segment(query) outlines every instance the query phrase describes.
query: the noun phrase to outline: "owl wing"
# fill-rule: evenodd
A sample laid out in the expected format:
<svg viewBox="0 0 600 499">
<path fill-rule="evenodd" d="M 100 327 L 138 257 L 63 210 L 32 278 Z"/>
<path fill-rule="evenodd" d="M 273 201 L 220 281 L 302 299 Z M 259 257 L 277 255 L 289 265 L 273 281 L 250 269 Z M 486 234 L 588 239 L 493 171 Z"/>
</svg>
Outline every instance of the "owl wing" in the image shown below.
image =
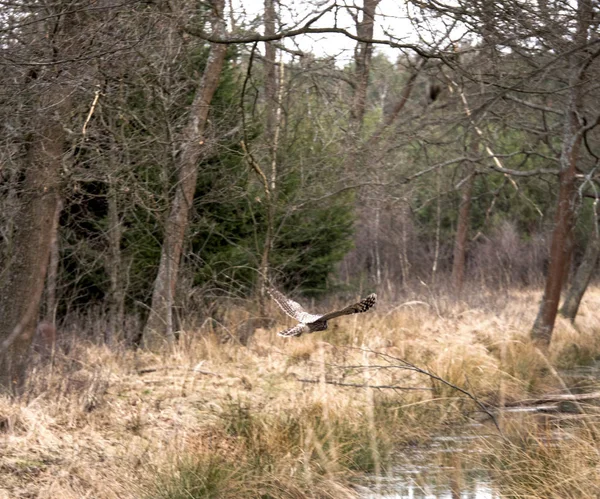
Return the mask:
<svg viewBox="0 0 600 499">
<path fill-rule="evenodd" d="M 274 289 L 269 289 L 268 293 L 286 314 L 299 322 L 304 323 L 312 322 L 320 317 L 309 313 L 298 303 L 286 297 L 281 293 Z"/>
<path fill-rule="evenodd" d="M 305 333 L 310 332 L 310 327 L 305 324 L 300 323 L 295 326 L 282 331 L 278 333 L 279 336 L 286 337 L 298 337 Z"/>
<path fill-rule="evenodd" d="M 371 294 L 357 303 L 351 305 L 341 310 L 328 313 L 319 318 L 320 321 L 327 321 L 334 318 L 342 316 L 365 312 L 374 306 L 377 298 L 376 294 Z"/>
</svg>

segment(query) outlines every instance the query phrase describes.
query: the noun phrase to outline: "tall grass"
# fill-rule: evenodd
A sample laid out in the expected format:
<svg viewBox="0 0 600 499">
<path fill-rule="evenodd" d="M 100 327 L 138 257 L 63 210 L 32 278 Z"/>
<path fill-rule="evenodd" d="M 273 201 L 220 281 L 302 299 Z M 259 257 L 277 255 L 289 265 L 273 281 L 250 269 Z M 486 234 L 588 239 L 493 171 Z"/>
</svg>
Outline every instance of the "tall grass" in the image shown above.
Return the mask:
<svg viewBox="0 0 600 499">
<path fill-rule="evenodd" d="M 349 481 L 356 472 L 372 472 L 387 456 L 389 448 L 384 440 L 376 435 L 377 453 L 373 452 L 370 444 L 373 437 L 360 414 L 351 419 L 349 414 L 340 415 L 327 410 L 319 403 L 298 407 L 285 413 L 271 414 L 255 410 L 239 399 L 230 401 L 223 408 L 218 425 L 212 429 L 221 442 L 228 441 L 229 445 L 207 448 L 199 441 L 195 449 L 176 462 L 175 473 L 171 470 L 161 476 L 151 497 L 170 499 L 182 497 L 190 498 L 211 497 L 227 498 L 244 497 L 270 498 L 289 497 L 350 497 L 354 494 Z"/>
<path fill-rule="evenodd" d="M 516 291 L 502 299 L 474 297 L 460 301 L 430 295 L 405 303 L 383 303 L 375 313 L 339 319 L 329 331 L 286 341 L 276 336 L 277 327 L 257 331 L 248 347 L 221 341 L 213 331 L 193 330 L 182 332 L 179 348 L 161 353 L 138 352 L 63 338 L 69 349 L 58 349 L 53 361 L 34 365 L 27 397 L 19 401 L 0 398 L 0 498 L 4 489 L 9 497 L 39 497 L 174 498 L 216 497 L 299 498 L 344 498 L 358 495 L 353 485 L 363 474 L 392 475 L 395 454 L 405 446 L 426 445 L 433 436 L 458 431 L 465 423 L 490 419 L 472 400 L 442 383 L 407 368 L 402 359 L 419 366 L 470 392 L 483 404 L 503 406 L 548 393 L 564 392 L 581 382 L 563 373 L 600 356 L 600 320 L 594 312 L 600 293 L 593 289 L 584 302 L 576 328 L 563 320 L 558 323 L 553 344 L 547 353 L 537 350 L 527 339 L 539 293 Z M 504 435 L 485 425 L 483 433 L 496 435 L 472 441 L 481 466 L 487 468 L 506 497 L 594 497 L 598 492 L 597 424 L 592 408 L 584 407 L 586 421 L 566 427 L 557 425 L 543 434 L 538 425 L 497 414 Z M 594 390 L 594 381 L 587 379 L 586 390 Z M 242 314 L 233 309 L 229 322 Z"/>
</svg>

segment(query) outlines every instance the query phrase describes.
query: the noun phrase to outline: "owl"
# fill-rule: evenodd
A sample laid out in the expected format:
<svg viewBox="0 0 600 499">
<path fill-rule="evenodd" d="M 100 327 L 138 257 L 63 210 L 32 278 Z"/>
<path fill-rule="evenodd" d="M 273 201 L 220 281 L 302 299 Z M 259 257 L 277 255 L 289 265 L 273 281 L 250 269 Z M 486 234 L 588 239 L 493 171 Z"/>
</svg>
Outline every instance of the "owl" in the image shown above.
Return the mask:
<svg viewBox="0 0 600 499">
<path fill-rule="evenodd" d="M 327 329 L 327 321 L 344 315 L 348 315 L 365 312 L 374 306 L 377 298 L 376 294 L 371 294 L 357 303 L 348 306 L 340 310 L 321 315 L 310 314 L 298 303 L 286 297 L 281 293 L 274 289 L 269 289 L 268 293 L 287 315 L 298 321 L 298 324 L 288 329 L 279 332 L 278 335 L 284 337 L 296 337 L 300 336 L 304 333 L 312 333 L 318 331 L 323 331 Z"/>
</svg>

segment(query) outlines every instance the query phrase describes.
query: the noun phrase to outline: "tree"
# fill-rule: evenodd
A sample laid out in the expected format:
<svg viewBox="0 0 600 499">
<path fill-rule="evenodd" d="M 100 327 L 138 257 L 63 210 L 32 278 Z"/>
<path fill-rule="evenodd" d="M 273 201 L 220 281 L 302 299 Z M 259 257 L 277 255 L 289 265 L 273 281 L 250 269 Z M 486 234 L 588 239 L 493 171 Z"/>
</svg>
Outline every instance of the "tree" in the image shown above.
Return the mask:
<svg viewBox="0 0 600 499">
<path fill-rule="evenodd" d="M 583 296 L 590 282 L 600 256 L 600 237 L 597 217 L 594 215 L 593 226 L 589 233 L 589 239 L 581 262 L 577 269 L 566 294 L 562 307 L 560 309 L 560 314 L 574 323 Z"/>
<path fill-rule="evenodd" d="M 27 102 L 19 105 L 26 117 L 27 130 L 20 129 L 21 136 L 15 139 L 25 145 L 26 151 L 18 167 L 23 177 L 12 239 L 13 250 L 0 290 L 0 391 L 18 394 L 22 391 L 26 378 L 30 347 L 35 330 L 53 240 L 56 236 L 58 203 L 66 135 L 66 127 L 72 107 L 71 84 L 77 65 L 53 65 L 45 58 L 52 52 L 54 61 L 67 60 L 76 56 L 72 47 L 77 44 L 76 27 L 78 15 L 70 11 L 69 3 L 58 2 L 47 6 L 50 16 L 34 13 L 18 19 L 28 28 L 23 31 L 20 22 L 7 26 L 8 34 L 1 50 L 8 59 L 39 62 L 41 68 L 35 71 L 23 70 L 18 63 L 14 65 L 15 73 L 26 90 Z M 21 36 L 31 41 L 30 45 L 24 51 L 19 47 Z"/>
<path fill-rule="evenodd" d="M 468 235 L 470 223 L 470 211 L 472 194 L 475 179 L 475 175 L 471 170 L 463 182 L 462 191 L 460 197 L 456 234 L 453 257 L 452 274 L 452 285 L 455 292 L 460 295 L 464 282 Z"/>
<path fill-rule="evenodd" d="M 532 339 L 546 346 L 551 340 L 561 293 L 569 268 L 573 244 L 573 232 L 575 221 L 575 184 L 582 140 L 584 132 L 597 124 L 597 119 L 592 125 L 585 125 L 581 118 L 585 112 L 583 108 L 583 95 L 591 61 L 600 54 L 587 52 L 586 47 L 592 35 L 593 8 L 591 0 L 579 0 L 574 15 L 575 28 L 572 37 L 568 36 L 557 48 L 567 51 L 569 73 L 568 88 L 568 105 L 565 110 L 565 119 L 560 160 L 559 189 L 555 217 L 555 221 L 550 248 L 550 261 L 543 295 L 538 313 L 531 332 Z"/>
<path fill-rule="evenodd" d="M 173 343 L 174 337 L 172 310 L 181 256 L 196 184 L 198 163 L 205 143 L 205 132 L 211 101 L 217 87 L 225 58 L 226 46 L 222 44 L 212 44 L 205 70 L 189 110 L 188 122 L 182 134 L 179 157 L 177 166 L 178 178 L 175 194 L 165 226 L 165 235 L 159 267 L 153 290 L 150 313 L 144 329 L 143 343 L 148 347 L 154 347 L 165 339 L 169 343 Z M 223 16 L 224 0 L 215 0 L 211 3 L 213 32 L 217 36 L 223 36 L 225 28 Z"/>
<path fill-rule="evenodd" d="M 545 2 L 526 6 L 508 0 L 494 3 L 477 2 L 473 5 L 463 1 L 453 5 L 427 1 L 426 7 L 439 15 L 451 17 L 476 36 L 479 42 L 478 52 L 486 54 L 487 62 L 483 63 L 482 69 L 467 72 L 466 62 L 476 60 L 476 54 L 445 60 L 448 65 L 459 67 L 474 82 L 478 82 L 485 91 L 479 100 L 483 104 L 472 109 L 476 119 L 482 120 L 483 115 L 493 113 L 495 126 L 520 130 L 527 139 L 526 146 L 519 144 L 510 154 L 514 157 L 521 155 L 525 158 L 519 168 L 510 168 L 498 162 L 498 153 L 490 154 L 493 160 L 489 166 L 495 171 L 513 177 L 556 175 L 558 179 L 558 189 L 545 290 L 531 335 L 534 340 L 546 345 L 550 342 L 561 292 L 569 266 L 575 217 L 577 169 L 584 171 L 580 154 L 583 134 L 597 124 L 595 118 L 584 123 L 586 93 L 589 88 L 590 70 L 598 54 L 591 47 L 594 43 L 592 36 L 598 21 L 594 20 L 591 1 L 582 0 L 564 9 Z M 544 167 L 532 168 L 533 163 L 527 160 L 535 155 L 558 164 L 558 169 Z M 536 115 L 541 117 L 541 126 L 527 122 Z M 509 102 L 514 104 L 515 114 L 508 106 Z M 414 3 L 421 9 L 425 6 L 421 3 Z M 489 154 L 489 145 L 484 143 Z"/>
</svg>

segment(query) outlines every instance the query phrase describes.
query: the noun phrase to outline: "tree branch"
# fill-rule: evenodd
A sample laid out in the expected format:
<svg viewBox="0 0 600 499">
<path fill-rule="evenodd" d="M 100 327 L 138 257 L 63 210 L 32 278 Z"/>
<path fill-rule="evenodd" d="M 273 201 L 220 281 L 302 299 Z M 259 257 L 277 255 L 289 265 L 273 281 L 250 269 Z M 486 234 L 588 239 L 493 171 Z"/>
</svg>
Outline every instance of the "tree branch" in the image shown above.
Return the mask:
<svg viewBox="0 0 600 499">
<path fill-rule="evenodd" d="M 404 49 L 408 49 L 413 51 L 424 58 L 431 59 L 442 59 L 441 55 L 434 54 L 414 44 L 408 44 L 398 43 L 390 40 L 365 38 L 354 34 L 343 28 L 334 27 L 314 28 L 309 26 L 322 16 L 319 16 L 309 21 L 302 27 L 270 35 L 262 35 L 258 33 L 254 33 L 243 35 L 231 35 L 225 38 L 217 37 L 200 29 L 186 25 L 182 29 L 187 33 L 212 43 L 223 44 L 242 44 L 262 42 L 276 41 L 301 35 L 314 34 L 341 34 L 357 42 L 381 45 L 386 45 L 392 48 Z"/>
<path fill-rule="evenodd" d="M 356 350 L 373 354 L 388 361 L 392 361 L 400 363 L 400 365 L 389 364 L 391 366 L 343 366 L 346 367 L 359 367 L 364 369 L 368 369 L 372 367 L 383 368 L 398 368 L 413 371 L 431 378 L 461 393 L 473 401 L 484 413 L 488 415 L 496 427 L 499 433 L 502 435 L 502 431 L 493 413 L 472 393 L 446 380 L 435 373 L 419 367 L 405 360 L 380 352 L 375 351 L 368 348 L 355 347 Z"/>
<path fill-rule="evenodd" d="M 298 382 L 317 384 L 321 383 L 338 386 L 358 388 L 384 389 L 388 389 L 410 391 L 431 391 L 434 389 L 427 387 L 409 387 L 394 385 L 372 385 L 356 383 L 336 382 L 338 381 L 315 379 L 310 379 L 296 378 Z"/>
</svg>

